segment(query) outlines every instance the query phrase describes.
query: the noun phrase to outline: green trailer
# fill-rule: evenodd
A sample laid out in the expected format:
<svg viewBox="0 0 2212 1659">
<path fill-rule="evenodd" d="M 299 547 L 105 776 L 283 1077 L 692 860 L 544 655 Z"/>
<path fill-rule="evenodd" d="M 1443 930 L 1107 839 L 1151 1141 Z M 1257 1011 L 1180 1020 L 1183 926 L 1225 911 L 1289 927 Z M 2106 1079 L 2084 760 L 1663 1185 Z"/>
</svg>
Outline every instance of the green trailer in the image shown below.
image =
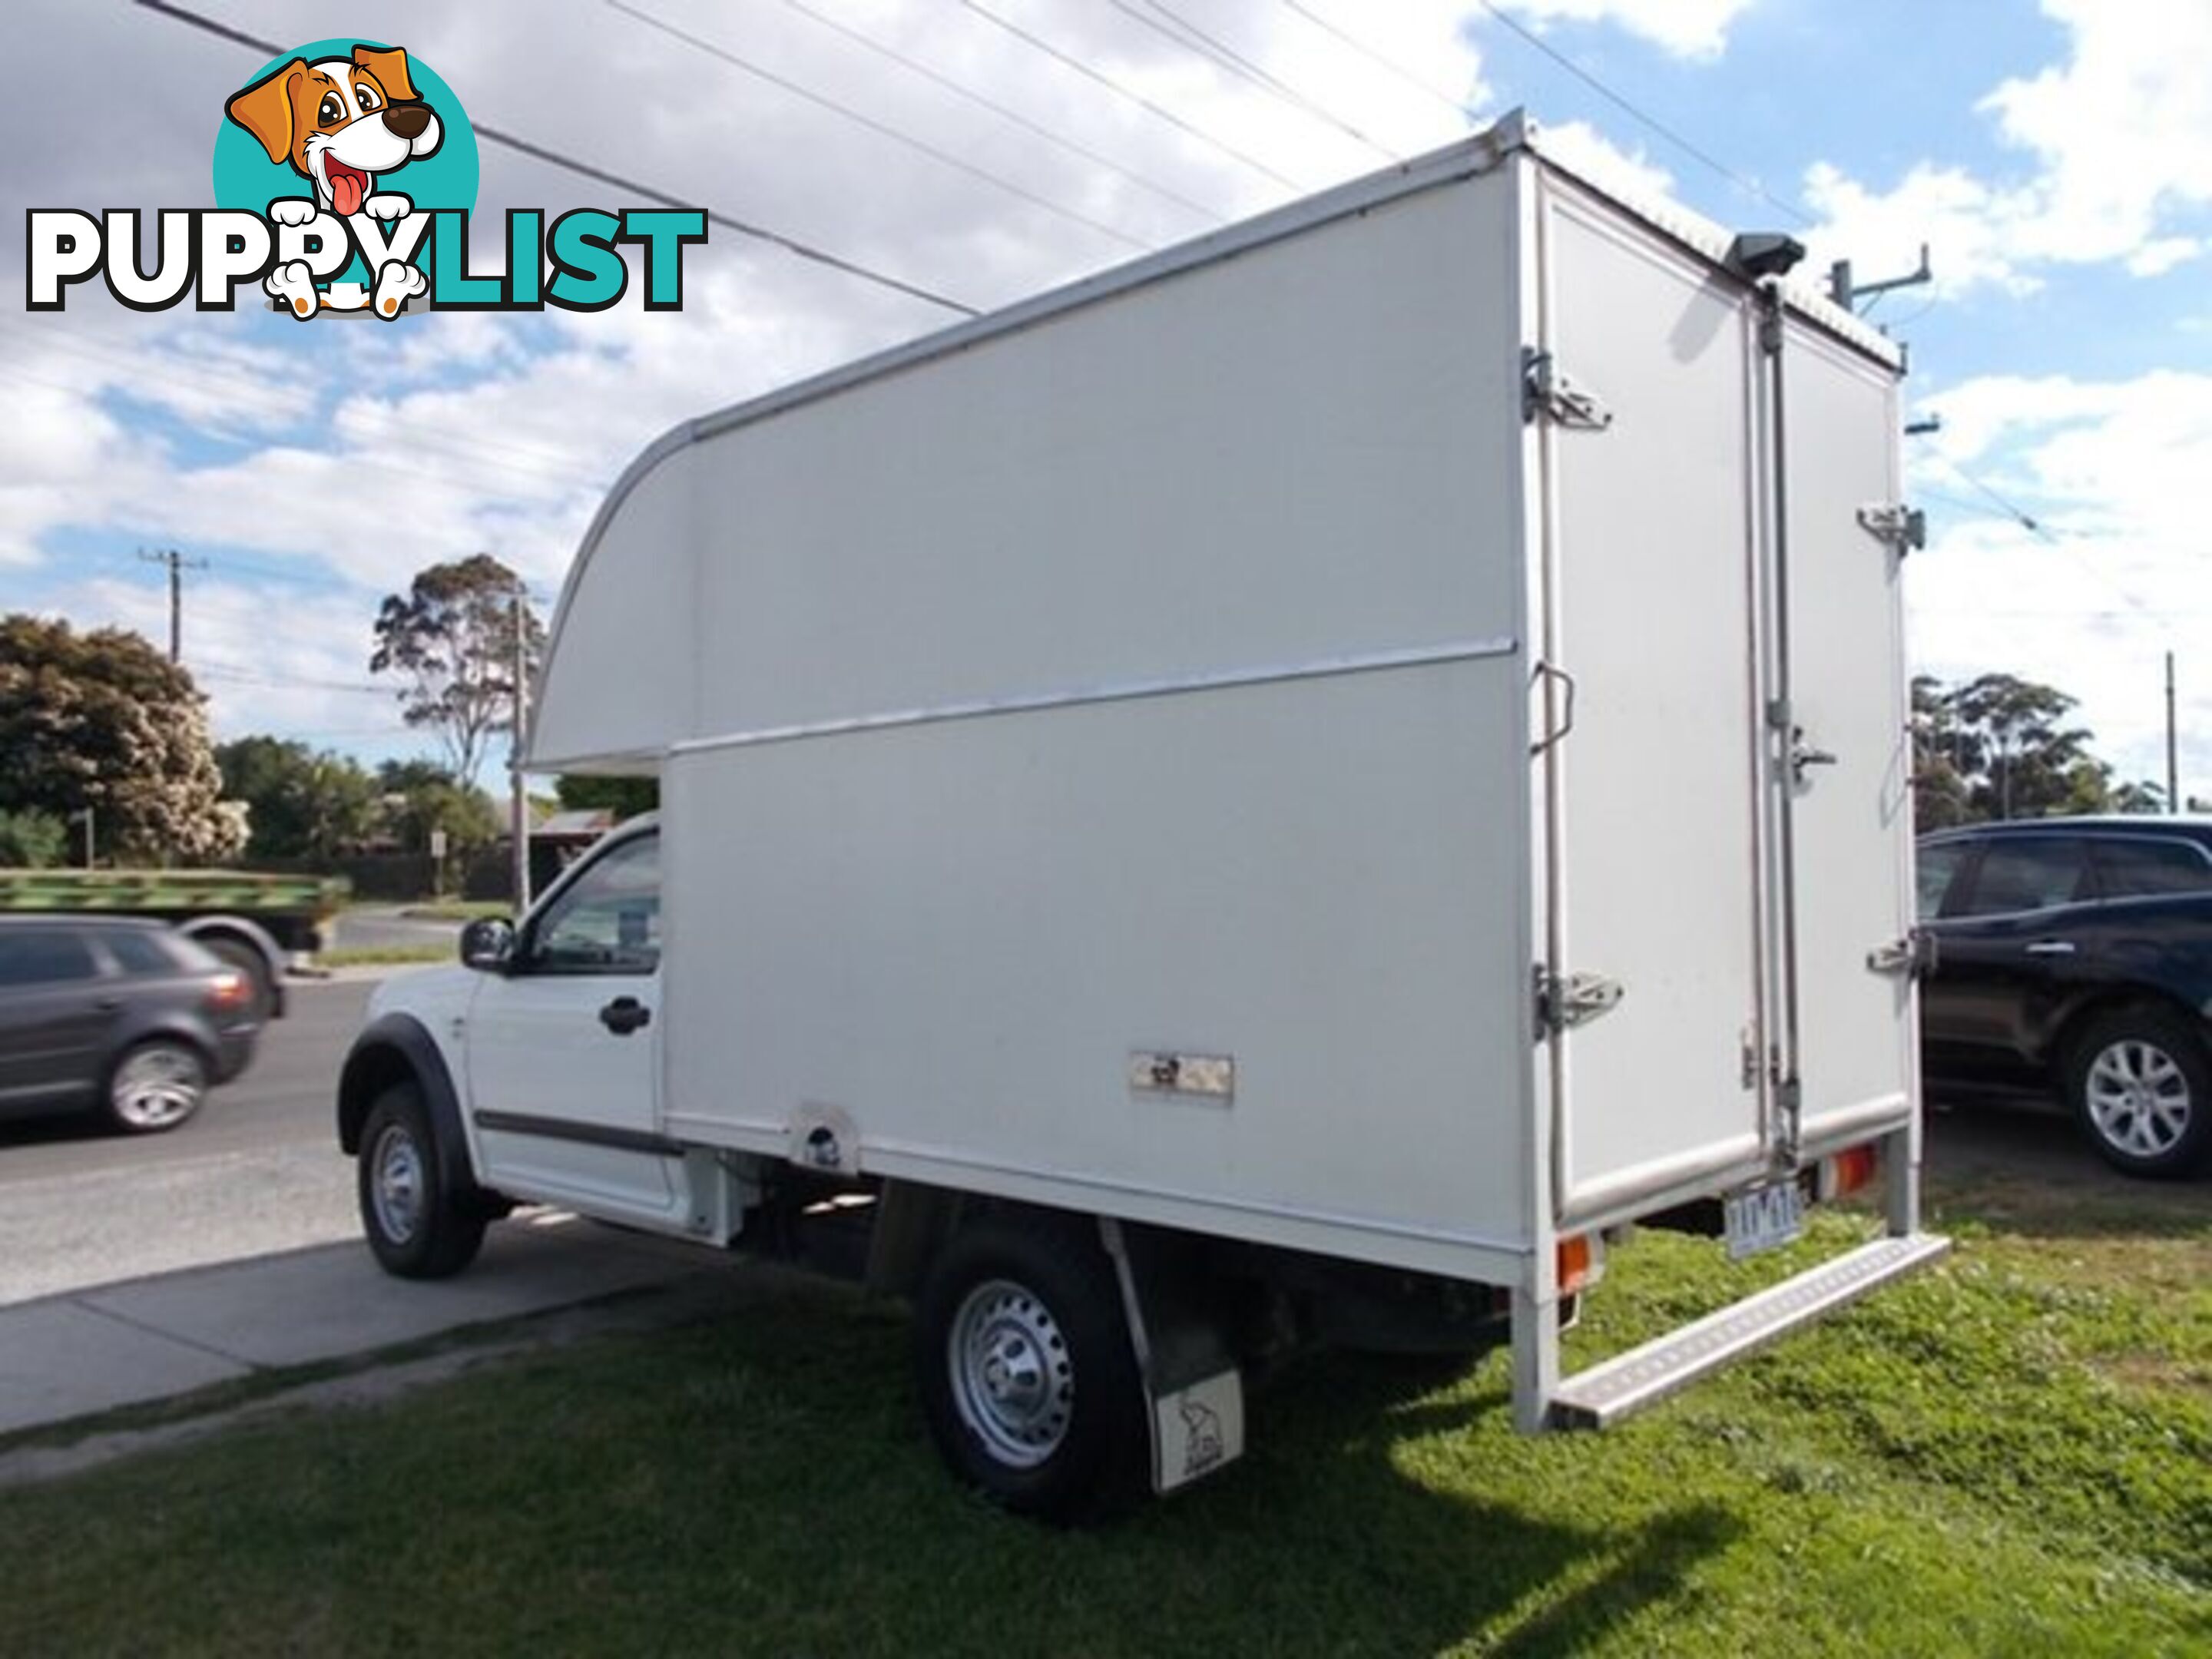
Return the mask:
<svg viewBox="0 0 2212 1659">
<path fill-rule="evenodd" d="M 216 870 L 0 870 L 0 912 L 96 913 L 138 915 L 167 921 L 248 975 L 264 1018 L 284 1013 L 284 977 L 288 967 L 322 949 L 324 926 L 343 905 L 349 889 L 343 878 Z"/>
</svg>

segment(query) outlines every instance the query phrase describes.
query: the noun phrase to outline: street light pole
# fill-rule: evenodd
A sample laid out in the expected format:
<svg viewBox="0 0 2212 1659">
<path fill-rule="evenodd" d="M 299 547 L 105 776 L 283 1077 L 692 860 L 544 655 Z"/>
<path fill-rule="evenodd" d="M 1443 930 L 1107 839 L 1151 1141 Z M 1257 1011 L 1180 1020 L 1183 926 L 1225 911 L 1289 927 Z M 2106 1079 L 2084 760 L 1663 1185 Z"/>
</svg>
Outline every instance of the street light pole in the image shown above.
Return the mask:
<svg viewBox="0 0 2212 1659">
<path fill-rule="evenodd" d="M 2169 814 L 2178 814 L 2184 809 L 2179 792 L 2176 709 L 2175 665 L 2173 653 L 2169 649 L 2165 654 L 2165 695 L 2166 796 Z"/>
</svg>

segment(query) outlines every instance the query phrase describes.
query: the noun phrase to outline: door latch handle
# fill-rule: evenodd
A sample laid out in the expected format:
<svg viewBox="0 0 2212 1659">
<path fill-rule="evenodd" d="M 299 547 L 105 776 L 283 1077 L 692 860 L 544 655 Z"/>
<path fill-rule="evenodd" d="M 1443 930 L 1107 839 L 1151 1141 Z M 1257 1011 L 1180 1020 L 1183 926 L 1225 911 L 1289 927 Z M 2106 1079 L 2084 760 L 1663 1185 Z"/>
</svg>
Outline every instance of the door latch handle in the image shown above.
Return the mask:
<svg viewBox="0 0 2212 1659">
<path fill-rule="evenodd" d="M 652 1018 L 652 1010 L 633 996 L 621 996 L 604 1006 L 599 1012 L 598 1018 L 608 1030 L 618 1036 L 627 1036 L 649 1024 Z"/>
<path fill-rule="evenodd" d="M 1574 729 L 1577 683 L 1571 673 L 1552 664 L 1540 660 L 1534 666 L 1531 678 L 1531 690 L 1547 680 L 1558 687 L 1560 694 L 1558 726 L 1530 744 L 1530 757 L 1539 757 L 1565 739 Z"/>
<path fill-rule="evenodd" d="M 1832 766 L 1838 763 L 1838 757 L 1834 752 L 1812 745 L 1807 742 L 1803 728 L 1793 727 L 1790 752 L 1790 761 L 1794 782 L 1803 784 L 1808 769 L 1817 766 Z"/>
<path fill-rule="evenodd" d="M 2030 943 L 2025 948 L 2025 955 L 2042 957 L 2060 957 L 2075 955 L 2077 948 L 2073 942 L 2058 939 L 2045 939 Z"/>
</svg>

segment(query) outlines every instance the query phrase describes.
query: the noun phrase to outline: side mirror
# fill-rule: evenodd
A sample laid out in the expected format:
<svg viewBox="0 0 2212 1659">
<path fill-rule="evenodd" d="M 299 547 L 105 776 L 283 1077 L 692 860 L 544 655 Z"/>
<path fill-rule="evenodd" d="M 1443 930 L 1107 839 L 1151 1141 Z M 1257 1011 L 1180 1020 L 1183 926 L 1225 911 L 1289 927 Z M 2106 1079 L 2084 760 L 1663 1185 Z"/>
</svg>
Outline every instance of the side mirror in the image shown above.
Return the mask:
<svg viewBox="0 0 2212 1659">
<path fill-rule="evenodd" d="M 459 959 L 468 967 L 483 971 L 505 972 L 510 965 L 515 942 L 515 929 L 509 920 L 487 918 L 470 921 L 462 930 L 459 939 Z"/>
</svg>

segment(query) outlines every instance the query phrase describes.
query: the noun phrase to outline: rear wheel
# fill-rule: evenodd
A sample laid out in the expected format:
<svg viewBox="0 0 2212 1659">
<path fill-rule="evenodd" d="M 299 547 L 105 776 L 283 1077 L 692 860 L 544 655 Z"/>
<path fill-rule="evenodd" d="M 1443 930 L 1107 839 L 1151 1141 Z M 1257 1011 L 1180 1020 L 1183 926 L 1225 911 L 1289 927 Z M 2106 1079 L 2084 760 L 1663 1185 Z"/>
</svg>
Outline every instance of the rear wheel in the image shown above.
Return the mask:
<svg viewBox="0 0 2212 1659">
<path fill-rule="evenodd" d="M 139 1042 L 119 1057 L 110 1074 L 106 1094 L 106 1114 L 115 1127 L 128 1133 L 153 1133 L 174 1128 L 197 1113 L 208 1088 L 208 1063 L 191 1043 L 170 1037 Z"/>
<path fill-rule="evenodd" d="M 2063 1078 L 2069 1103 L 2100 1155 L 2125 1174 L 2169 1178 L 2186 1173 L 2200 1164 L 2212 1139 L 2212 1066 L 2199 1036 L 2182 1018 L 2161 1010 L 2140 1008 L 2101 1017 L 2089 1026 L 2075 1045 Z"/>
<path fill-rule="evenodd" d="M 398 1084 L 386 1091 L 373 1104 L 362 1130 L 357 1162 L 358 1199 L 365 1234 L 381 1267 L 396 1276 L 417 1279 L 443 1278 L 459 1273 L 474 1259 L 482 1244 L 487 1218 L 467 1184 L 465 1172 L 447 1170 L 442 1163 L 429 1117 L 413 1084 Z"/>
<path fill-rule="evenodd" d="M 1150 1459 L 1143 1395 L 1111 1261 L 1080 1226 L 990 1219 L 956 1236 L 932 1266 L 917 1305 L 915 1352 L 919 1393 L 932 1437 L 953 1471 L 994 1502 L 1014 1512 L 1064 1523 L 1099 1518 L 1124 1506 L 1142 1490 Z"/>
</svg>

